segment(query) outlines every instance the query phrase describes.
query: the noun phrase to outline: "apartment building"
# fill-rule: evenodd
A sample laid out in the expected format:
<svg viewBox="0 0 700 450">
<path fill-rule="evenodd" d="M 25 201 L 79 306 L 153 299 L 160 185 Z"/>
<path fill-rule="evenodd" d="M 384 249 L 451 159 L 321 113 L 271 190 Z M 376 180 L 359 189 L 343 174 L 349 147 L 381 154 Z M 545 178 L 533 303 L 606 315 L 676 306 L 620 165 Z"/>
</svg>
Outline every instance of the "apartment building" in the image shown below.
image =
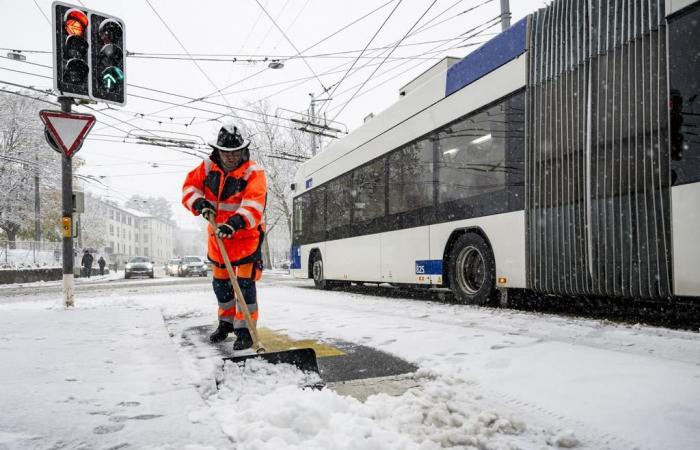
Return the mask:
<svg viewBox="0 0 700 450">
<path fill-rule="evenodd" d="M 120 269 L 122 265 L 130 256 L 146 256 L 156 263 L 164 263 L 173 256 L 174 241 L 173 237 L 175 228 L 168 222 L 160 218 L 135 210 L 118 206 L 111 202 L 103 202 L 103 209 L 105 216 L 104 224 L 105 230 L 105 242 L 104 253 L 110 257 L 111 263 L 116 263 Z"/>
</svg>

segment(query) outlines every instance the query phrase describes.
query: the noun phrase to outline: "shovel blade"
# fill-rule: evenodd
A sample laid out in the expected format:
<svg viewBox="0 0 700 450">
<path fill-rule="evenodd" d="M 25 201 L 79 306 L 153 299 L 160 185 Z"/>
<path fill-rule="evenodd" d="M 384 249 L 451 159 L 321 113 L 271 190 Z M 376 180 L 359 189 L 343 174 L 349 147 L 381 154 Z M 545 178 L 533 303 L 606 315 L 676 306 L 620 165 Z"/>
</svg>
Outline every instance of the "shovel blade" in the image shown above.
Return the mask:
<svg viewBox="0 0 700 450">
<path fill-rule="evenodd" d="M 293 365 L 305 372 L 311 372 L 319 373 L 315 351 L 311 348 L 304 348 L 300 349 L 295 349 L 277 352 L 273 352 L 222 358 L 226 361 L 230 361 L 237 363 L 256 358 L 266 361 L 272 364 L 284 363 Z"/>
</svg>

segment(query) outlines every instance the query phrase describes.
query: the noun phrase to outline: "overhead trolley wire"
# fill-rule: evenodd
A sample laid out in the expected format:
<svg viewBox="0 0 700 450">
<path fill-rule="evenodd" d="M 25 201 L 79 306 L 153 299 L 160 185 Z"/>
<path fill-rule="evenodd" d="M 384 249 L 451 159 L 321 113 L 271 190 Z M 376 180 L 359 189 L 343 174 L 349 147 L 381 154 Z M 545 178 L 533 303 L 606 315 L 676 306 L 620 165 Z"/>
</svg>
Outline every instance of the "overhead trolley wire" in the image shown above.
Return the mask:
<svg viewBox="0 0 700 450">
<path fill-rule="evenodd" d="M 396 0 L 389 0 L 373 10 L 357 19 L 356 19 L 315 43 L 303 50 L 302 53 L 307 51 L 313 48 L 348 28 L 375 13 Z M 234 82 L 221 89 L 223 91 L 258 75 L 269 69 L 267 67 L 263 69 Z M 175 108 L 175 107 L 187 105 L 187 104 L 192 102 L 185 102 L 187 103 L 177 104 L 157 111 L 152 114 L 158 114 Z M 217 93 L 219 91 L 214 91 L 214 92 L 200 98 L 200 101 L 209 98 Z"/>
<path fill-rule="evenodd" d="M 275 25 L 271 24 L 270 25 L 262 38 L 258 44 L 255 48 L 256 52 L 260 48 L 267 38 Z M 289 0 L 285 0 L 284 4 L 277 14 L 273 22 L 274 24 L 282 15 L 282 14 L 289 4 Z M 261 7 L 264 13 L 266 13 L 265 9 Z M 266 6 L 268 6 L 266 2 Z"/>
<path fill-rule="evenodd" d="M 344 110 L 347 105 L 352 101 L 357 94 L 364 86 L 374 75 L 383 64 L 386 60 L 386 56 L 381 65 L 377 66 L 370 76 L 366 79 L 360 87 L 335 115 L 331 121 L 335 121 L 340 113 Z M 409 34 L 422 19 L 429 11 L 433 7 L 437 0 L 433 0 L 433 1 L 418 19 L 410 28 L 404 36 L 397 44 L 408 36 Z M 391 55 L 396 48 L 394 45 L 394 48 L 388 53 L 387 57 Z"/>
<path fill-rule="evenodd" d="M 327 91 L 327 89 L 316 73 L 302 54 L 286 34 L 279 26 L 275 20 L 270 15 L 260 2 L 259 0 L 255 0 L 258 5 L 272 22 L 274 25 L 284 37 L 287 41 L 297 53 L 310 71 L 312 72 L 324 91 Z"/>
<path fill-rule="evenodd" d="M 36 0 L 33 0 L 34 3 L 41 14 L 47 22 L 50 27 L 52 23 L 52 22 L 41 8 L 37 2 Z"/>
<path fill-rule="evenodd" d="M 130 92 L 129 96 L 143 99 L 172 106 L 165 109 L 172 109 L 172 107 L 179 107 L 214 114 L 220 117 L 222 116 L 222 112 L 195 107 L 188 104 L 198 102 L 224 108 L 235 109 L 244 112 L 264 117 L 276 118 L 287 121 L 290 121 L 287 119 L 244 108 L 231 106 L 174 93 L 148 87 L 132 84 L 128 84 L 128 86 L 155 92 L 180 98 L 189 99 L 187 103 L 180 104 L 163 100 L 136 94 Z M 5 70 L 52 80 L 53 77 L 4 67 L 0 67 L 0 70 Z M 98 113 L 101 113 L 121 123 L 133 126 L 133 120 L 123 120 L 104 114 L 102 110 L 89 108 Z M 257 123 L 266 123 L 263 121 L 248 117 L 245 118 L 238 116 L 240 120 L 245 120 Z M 51 68 L 51 66 L 24 61 L 20 61 L 21 63 L 30 64 L 46 68 Z M 18 85 L 19 87 L 30 88 L 29 86 Z M 140 114 L 143 116 L 148 116 L 152 114 Z M 297 129 L 294 127 L 282 127 L 292 129 Z M 99 130 L 104 129 L 104 127 L 96 129 Z"/>
<path fill-rule="evenodd" d="M 390 78 L 375 85 L 363 92 L 357 95 L 358 98 L 363 96 L 393 80 Z M 499 22 L 494 22 L 483 30 L 475 33 L 463 40 L 463 42 L 483 34 L 481 33 L 499 24 Z M 380 76 L 385 75 L 400 68 L 409 62 L 406 61 L 380 74 Z M 420 62 L 404 70 L 406 72 L 413 70 L 424 63 Z M 467 44 L 456 47 L 450 47 L 453 48 L 457 48 L 482 44 L 484 42 L 479 42 L 477 43 Z M 359 83 L 341 92 L 337 95 L 342 95 L 348 92 L 358 85 Z M 339 105 L 334 107 L 328 108 L 328 111 L 335 111 L 343 105 Z M 450 49 L 440 49 L 436 48 L 430 51 L 433 52 L 441 52 Z M 500 21 L 500 16 L 496 18 Z M 479 26 L 480 28 L 483 24 Z M 486 23 L 492 22 L 490 21 Z"/>
<path fill-rule="evenodd" d="M 332 91 L 328 95 L 329 100 L 332 99 L 335 92 L 355 66 L 361 57 L 370 45 L 381 31 L 392 16 L 401 4 L 403 0 L 400 0 L 394 7 L 367 43 L 361 53 L 357 56 L 348 69 L 343 75 L 340 80 L 334 86 Z"/>
<path fill-rule="evenodd" d="M 153 6 L 149 0 L 144 0 L 148 5 L 177 42 L 180 46 L 185 52 L 189 56 L 189 52 L 181 41 L 174 32 L 168 25 L 162 17 Z M 190 58 L 197 68 L 205 77 L 221 96 L 228 105 L 230 106 L 228 99 L 221 94 L 221 91 L 216 84 L 209 76 L 201 67 L 198 62 Z M 236 117 L 240 119 L 236 113 L 232 110 L 232 114 Z"/>
<path fill-rule="evenodd" d="M 442 21 L 436 24 L 430 25 L 433 21 L 442 16 L 464 0 L 457 0 L 445 9 L 444 9 L 414 31 L 409 34 L 409 38 L 429 30 L 440 24 L 444 23 L 445 21 L 453 19 L 464 13 L 474 9 L 473 7 L 454 16 L 448 17 Z M 378 49 L 389 49 L 398 45 L 401 46 L 402 42 L 401 40 L 394 42 L 387 46 Z M 319 113 L 329 108 L 329 103 L 324 103 L 319 110 Z M 372 57 L 372 59 L 378 59 L 384 52 L 383 50 L 379 55 Z M 370 66 L 370 61 L 361 67 L 360 69 Z M 493 0 L 486 0 L 476 7 L 480 6 Z"/>
<path fill-rule="evenodd" d="M 298 11 L 296 15 L 292 21 L 287 27 L 285 31 L 288 32 L 293 27 L 296 22 L 308 5 L 310 1 L 311 0 L 306 0 L 304 4 L 300 10 Z M 280 37 L 274 45 L 272 50 L 276 49 L 282 39 L 282 37 Z"/>
</svg>

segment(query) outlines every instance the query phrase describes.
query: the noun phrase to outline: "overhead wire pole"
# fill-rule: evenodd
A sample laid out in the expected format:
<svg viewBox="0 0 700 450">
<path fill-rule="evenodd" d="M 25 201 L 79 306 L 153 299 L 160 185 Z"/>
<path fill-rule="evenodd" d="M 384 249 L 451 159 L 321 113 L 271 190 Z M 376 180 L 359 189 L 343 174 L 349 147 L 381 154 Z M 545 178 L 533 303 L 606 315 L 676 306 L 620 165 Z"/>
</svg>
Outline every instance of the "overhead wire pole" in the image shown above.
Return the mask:
<svg viewBox="0 0 700 450">
<path fill-rule="evenodd" d="M 511 12 L 509 6 L 509 0 L 500 0 L 501 16 L 501 28 L 503 32 L 510 27 Z"/>
<path fill-rule="evenodd" d="M 309 93 L 310 99 L 310 122 L 315 125 L 316 124 L 315 101 L 313 93 Z M 311 140 L 311 144 L 312 156 L 315 156 L 317 151 L 316 140 L 316 136 L 314 133 L 310 133 Z"/>
<path fill-rule="evenodd" d="M 34 183 L 35 217 L 35 225 L 34 238 L 35 242 L 41 242 L 40 207 L 40 182 L 39 169 L 38 148 L 35 148 L 35 160 L 36 164 L 34 170 L 35 170 Z"/>
</svg>

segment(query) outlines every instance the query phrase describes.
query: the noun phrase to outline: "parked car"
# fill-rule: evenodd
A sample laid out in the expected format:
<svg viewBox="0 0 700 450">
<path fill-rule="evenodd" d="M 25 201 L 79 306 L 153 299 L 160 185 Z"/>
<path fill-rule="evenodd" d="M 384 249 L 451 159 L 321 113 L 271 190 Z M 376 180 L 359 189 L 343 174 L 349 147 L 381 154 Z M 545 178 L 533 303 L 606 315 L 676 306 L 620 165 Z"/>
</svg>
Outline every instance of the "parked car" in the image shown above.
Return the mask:
<svg viewBox="0 0 700 450">
<path fill-rule="evenodd" d="M 170 276 L 174 276 L 178 275 L 178 271 L 181 260 L 181 258 L 172 258 L 166 263 L 165 268 L 165 274 Z"/>
<path fill-rule="evenodd" d="M 203 262 L 206 267 L 207 271 L 210 272 L 212 271 L 212 262 L 205 256 L 206 257 L 202 257 Z"/>
<path fill-rule="evenodd" d="M 125 278 L 130 278 L 137 275 L 146 276 L 154 279 L 154 263 L 144 256 L 134 256 L 129 259 L 125 266 Z"/>
<path fill-rule="evenodd" d="M 203 277 L 207 276 L 207 269 L 204 263 L 200 257 L 196 256 L 184 256 L 181 261 L 178 268 L 178 276 L 184 276 L 195 275 Z"/>
</svg>

